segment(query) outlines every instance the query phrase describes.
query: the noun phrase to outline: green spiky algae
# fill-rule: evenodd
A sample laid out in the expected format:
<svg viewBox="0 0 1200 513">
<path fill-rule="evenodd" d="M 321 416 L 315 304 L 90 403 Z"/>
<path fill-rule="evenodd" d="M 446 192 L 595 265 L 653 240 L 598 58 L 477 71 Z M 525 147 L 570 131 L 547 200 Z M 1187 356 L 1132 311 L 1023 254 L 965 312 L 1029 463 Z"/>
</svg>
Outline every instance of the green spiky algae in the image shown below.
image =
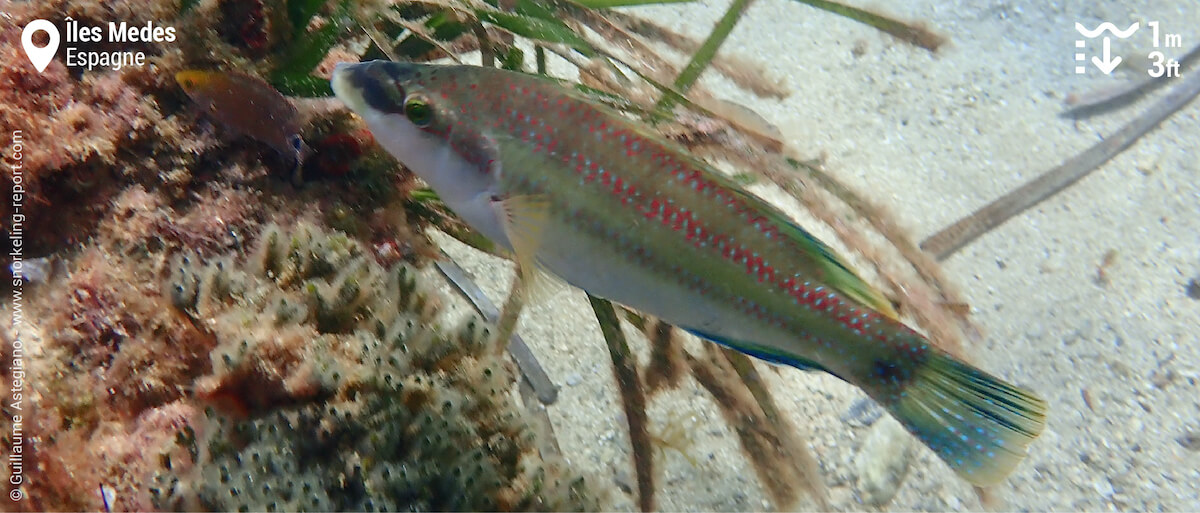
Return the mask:
<svg viewBox="0 0 1200 513">
<path fill-rule="evenodd" d="M 580 478 L 568 472 L 560 462 L 543 459 L 535 448 L 537 433 L 527 427 L 508 393 L 515 378 L 513 368 L 489 345 L 486 325 L 473 318 L 449 332 L 433 327 L 437 302 L 425 291 L 416 271 L 402 264 L 386 270 L 367 257 L 357 243 L 343 235 L 303 225 L 291 230 L 266 229 L 256 253 L 245 263 L 229 257 L 201 264 L 188 256 L 179 257 L 166 287 L 177 306 L 211 329 L 219 344 L 212 354 L 213 378 L 197 385 L 197 395 L 215 399 L 237 397 L 237 408 L 208 408 L 208 425 L 184 428 L 178 435 L 178 452 L 165 457 L 152 489 L 156 507 L 179 510 L 298 511 L 505 510 L 593 510 L 599 507 Z"/>
</svg>

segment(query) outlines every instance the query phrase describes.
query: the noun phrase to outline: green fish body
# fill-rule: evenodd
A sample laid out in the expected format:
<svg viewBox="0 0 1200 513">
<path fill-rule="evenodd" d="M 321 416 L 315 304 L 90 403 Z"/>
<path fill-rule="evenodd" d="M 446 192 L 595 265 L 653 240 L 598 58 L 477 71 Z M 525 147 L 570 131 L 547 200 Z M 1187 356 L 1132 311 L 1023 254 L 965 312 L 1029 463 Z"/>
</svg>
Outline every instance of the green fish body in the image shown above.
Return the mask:
<svg viewBox="0 0 1200 513">
<path fill-rule="evenodd" d="M 887 300 L 862 280 L 826 246 L 767 203 L 743 191 L 709 165 L 635 122 L 545 79 L 491 68 L 425 65 L 376 61 L 338 67 L 331 82 L 336 95 L 365 120 L 379 142 L 407 167 L 427 181 L 470 226 L 516 253 L 523 267 L 534 264 L 593 294 L 659 317 L 701 337 L 772 362 L 827 371 L 864 390 L 965 479 L 979 486 L 998 482 L 1014 469 L 1044 426 L 1045 404 L 1039 398 L 945 353 L 899 321 Z"/>
</svg>

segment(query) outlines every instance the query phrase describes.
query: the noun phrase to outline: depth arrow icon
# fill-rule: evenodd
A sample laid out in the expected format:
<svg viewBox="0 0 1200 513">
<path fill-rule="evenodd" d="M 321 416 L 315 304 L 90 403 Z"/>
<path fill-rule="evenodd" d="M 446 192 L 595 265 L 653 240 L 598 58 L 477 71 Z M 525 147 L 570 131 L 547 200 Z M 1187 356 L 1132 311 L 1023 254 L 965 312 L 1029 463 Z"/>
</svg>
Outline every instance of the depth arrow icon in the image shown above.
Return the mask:
<svg viewBox="0 0 1200 513">
<path fill-rule="evenodd" d="M 1111 74 L 1114 69 L 1119 65 L 1122 60 L 1121 56 L 1111 57 L 1110 46 L 1110 38 L 1106 37 L 1103 40 L 1103 59 L 1093 56 L 1091 60 L 1099 70 L 1106 74 Z"/>
</svg>

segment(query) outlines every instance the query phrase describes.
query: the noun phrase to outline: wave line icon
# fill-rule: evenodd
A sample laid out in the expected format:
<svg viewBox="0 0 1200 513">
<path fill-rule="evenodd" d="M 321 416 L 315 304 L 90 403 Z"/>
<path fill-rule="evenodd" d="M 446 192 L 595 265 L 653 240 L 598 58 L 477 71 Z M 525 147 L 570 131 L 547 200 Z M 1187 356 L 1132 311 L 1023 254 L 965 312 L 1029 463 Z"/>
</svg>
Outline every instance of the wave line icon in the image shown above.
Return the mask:
<svg viewBox="0 0 1200 513">
<path fill-rule="evenodd" d="M 1085 26 L 1076 21 L 1075 27 L 1078 32 L 1085 37 L 1090 38 L 1094 38 L 1106 31 L 1110 31 L 1117 37 L 1123 39 L 1127 38 L 1139 29 L 1139 22 L 1134 22 L 1126 31 L 1120 31 L 1112 22 L 1103 22 L 1095 29 L 1089 31 Z"/>
</svg>

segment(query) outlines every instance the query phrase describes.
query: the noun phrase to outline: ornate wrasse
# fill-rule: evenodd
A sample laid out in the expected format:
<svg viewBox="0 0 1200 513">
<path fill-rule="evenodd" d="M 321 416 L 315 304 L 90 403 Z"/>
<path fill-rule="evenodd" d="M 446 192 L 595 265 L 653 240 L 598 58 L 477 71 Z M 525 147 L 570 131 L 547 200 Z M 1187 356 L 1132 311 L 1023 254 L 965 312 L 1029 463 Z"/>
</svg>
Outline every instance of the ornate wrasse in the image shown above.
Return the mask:
<svg viewBox="0 0 1200 513">
<path fill-rule="evenodd" d="M 337 96 L 364 119 L 378 140 L 394 156 L 429 183 L 461 218 L 493 241 L 514 251 L 523 269 L 536 265 L 593 294 L 650 313 L 701 337 L 772 362 L 829 372 L 865 391 L 965 479 L 980 486 L 1000 481 L 1018 464 L 1043 428 L 1046 404 L 1031 392 L 1007 383 L 949 355 L 897 320 L 889 302 L 845 265 L 832 250 L 767 203 L 743 191 L 705 163 L 638 124 L 549 80 L 490 68 L 424 65 L 376 61 L 338 67 L 331 82 Z"/>
</svg>

